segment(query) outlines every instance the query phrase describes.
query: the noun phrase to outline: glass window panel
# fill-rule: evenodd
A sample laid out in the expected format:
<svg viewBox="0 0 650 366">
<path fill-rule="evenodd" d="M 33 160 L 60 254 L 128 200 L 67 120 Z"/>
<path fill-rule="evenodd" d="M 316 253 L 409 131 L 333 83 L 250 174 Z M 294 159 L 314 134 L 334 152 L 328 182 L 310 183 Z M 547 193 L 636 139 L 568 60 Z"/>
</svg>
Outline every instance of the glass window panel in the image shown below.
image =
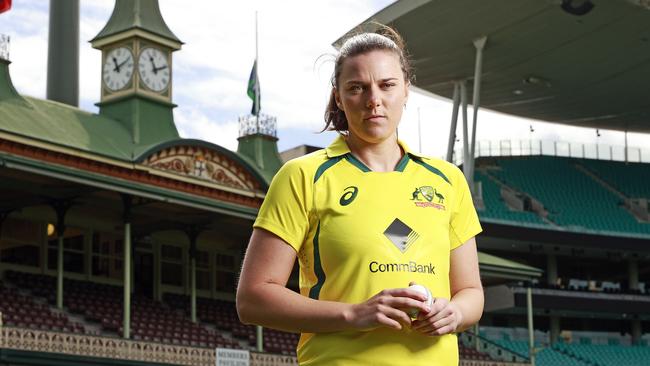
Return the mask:
<svg viewBox="0 0 650 366">
<path fill-rule="evenodd" d="M 21 219 L 7 218 L 2 224 L 1 238 L 26 243 L 32 243 L 36 244 L 39 242 L 39 238 L 44 225 L 39 222 L 30 221 Z"/>
<path fill-rule="evenodd" d="M 161 282 L 166 285 L 183 286 L 183 279 L 182 272 L 183 268 L 182 264 L 173 263 L 169 263 L 163 262 L 161 265 Z"/>
<path fill-rule="evenodd" d="M 0 240 L 0 258 L 3 263 L 9 263 L 28 266 L 39 267 L 40 263 L 40 249 L 38 246 L 18 243 L 13 243 L 7 240 Z"/>
<path fill-rule="evenodd" d="M 235 276 L 233 272 L 216 271 L 216 290 L 224 292 L 235 292 Z"/>
<path fill-rule="evenodd" d="M 181 262 L 182 260 L 182 248 L 180 247 L 175 246 L 163 245 L 161 248 L 161 255 L 163 259 L 167 260 L 171 260 L 177 262 Z"/>
<path fill-rule="evenodd" d="M 209 268 L 209 252 L 205 251 L 197 251 L 196 260 L 196 264 L 197 268 Z"/>
<path fill-rule="evenodd" d="M 72 250 L 79 251 L 83 252 L 84 248 L 84 236 L 82 235 L 76 235 L 78 236 L 68 237 L 64 238 L 64 249 L 67 250 Z"/>
<path fill-rule="evenodd" d="M 84 254 L 75 252 L 64 251 L 63 261 L 64 271 L 67 272 L 84 273 Z M 57 270 L 57 260 L 58 252 L 56 248 L 48 248 L 48 269 L 53 270 Z"/>
<path fill-rule="evenodd" d="M 221 254 L 217 254 L 217 263 L 216 263 L 218 267 L 226 269 L 234 269 L 234 257 L 229 255 Z"/>
<path fill-rule="evenodd" d="M 109 277 L 110 273 L 109 258 L 103 257 L 93 256 L 92 261 L 92 276 L 100 276 Z"/>
<path fill-rule="evenodd" d="M 197 289 L 206 290 L 210 290 L 210 272 L 208 271 L 201 271 L 197 270 L 196 275 L 196 279 Z"/>
<path fill-rule="evenodd" d="M 55 248 L 49 248 L 48 251 L 48 269 L 53 270 L 57 270 L 57 249 Z"/>
</svg>

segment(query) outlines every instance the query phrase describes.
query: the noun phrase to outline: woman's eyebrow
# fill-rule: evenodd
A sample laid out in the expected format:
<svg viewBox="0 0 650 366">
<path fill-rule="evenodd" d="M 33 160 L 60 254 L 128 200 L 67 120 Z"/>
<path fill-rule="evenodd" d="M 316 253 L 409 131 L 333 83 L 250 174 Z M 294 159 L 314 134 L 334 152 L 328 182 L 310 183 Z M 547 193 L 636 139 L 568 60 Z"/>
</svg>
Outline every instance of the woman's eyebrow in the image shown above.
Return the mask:
<svg viewBox="0 0 650 366">
<path fill-rule="evenodd" d="M 358 80 L 352 79 L 354 80 L 349 80 L 344 83 L 345 84 L 363 84 L 367 82 L 359 80 Z M 398 80 L 398 78 L 396 77 L 390 77 L 388 78 L 380 79 L 379 82 L 384 82 Z"/>
</svg>

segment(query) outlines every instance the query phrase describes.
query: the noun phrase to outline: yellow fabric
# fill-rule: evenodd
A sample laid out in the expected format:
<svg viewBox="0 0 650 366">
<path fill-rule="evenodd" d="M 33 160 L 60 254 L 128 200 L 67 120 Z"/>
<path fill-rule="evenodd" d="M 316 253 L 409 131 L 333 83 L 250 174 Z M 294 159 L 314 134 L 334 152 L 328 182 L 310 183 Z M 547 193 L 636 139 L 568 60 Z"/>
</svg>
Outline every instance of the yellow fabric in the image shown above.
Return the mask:
<svg viewBox="0 0 650 366">
<path fill-rule="evenodd" d="M 383 173 L 370 171 L 351 155 L 343 138 L 339 137 L 329 148 L 289 161 L 274 178 L 254 226 L 277 234 L 297 251 L 300 267 L 300 293 L 321 300 L 361 303 L 385 288 L 407 287 L 412 280 L 429 288 L 434 297 L 450 298 L 449 273 L 450 251 L 479 233 L 481 229 L 463 173 L 455 166 L 442 160 L 423 157 L 413 153 L 400 141 L 405 157 L 396 168 L 404 170 Z M 368 332 L 351 331 L 302 335 L 298 347 L 298 359 L 301 365 L 458 365 L 457 339 L 455 335 L 431 337 L 407 330 L 398 331 L 382 328 Z"/>
</svg>

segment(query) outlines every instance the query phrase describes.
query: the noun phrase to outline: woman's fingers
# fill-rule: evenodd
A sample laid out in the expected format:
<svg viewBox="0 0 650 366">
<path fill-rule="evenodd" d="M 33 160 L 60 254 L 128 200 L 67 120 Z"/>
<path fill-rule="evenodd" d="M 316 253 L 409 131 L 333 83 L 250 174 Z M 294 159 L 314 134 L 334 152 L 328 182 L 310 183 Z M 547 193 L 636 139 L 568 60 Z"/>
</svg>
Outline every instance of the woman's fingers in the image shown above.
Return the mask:
<svg viewBox="0 0 650 366">
<path fill-rule="evenodd" d="M 408 313 L 415 311 L 421 313 L 428 313 L 430 310 L 424 302 L 423 295 L 415 291 L 404 289 L 387 289 L 382 291 L 365 302 L 353 306 L 351 322 L 358 328 L 363 329 L 372 329 L 380 326 L 384 326 L 396 329 L 402 329 L 404 325 L 412 326 L 412 320 Z"/>
<path fill-rule="evenodd" d="M 426 295 L 414 290 L 406 288 L 398 288 L 394 289 L 390 289 L 384 290 L 379 294 L 389 295 L 393 297 L 406 297 L 417 300 L 422 301 L 426 301 L 427 299 Z"/>
<path fill-rule="evenodd" d="M 412 329 L 421 333 L 428 335 L 440 335 L 452 333 L 456 330 L 460 323 L 460 315 L 454 305 L 445 299 L 437 299 L 438 304 L 435 304 L 430 313 L 424 315 L 420 318 L 412 323 Z"/>
</svg>

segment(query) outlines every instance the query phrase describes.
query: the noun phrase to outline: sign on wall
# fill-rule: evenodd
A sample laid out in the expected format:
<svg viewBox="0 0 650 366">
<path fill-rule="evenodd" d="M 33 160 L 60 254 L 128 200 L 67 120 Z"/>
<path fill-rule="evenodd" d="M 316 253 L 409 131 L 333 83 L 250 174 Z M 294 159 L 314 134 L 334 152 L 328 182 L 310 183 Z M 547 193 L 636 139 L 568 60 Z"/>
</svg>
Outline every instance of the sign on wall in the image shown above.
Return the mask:
<svg viewBox="0 0 650 366">
<path fill-rule="evenodd" d="M 216 348 L 216 366 L 250 366 L 250 356 L 249 351 L 245 350 L 239 350 L 223 348 Z"/>
</svg>

